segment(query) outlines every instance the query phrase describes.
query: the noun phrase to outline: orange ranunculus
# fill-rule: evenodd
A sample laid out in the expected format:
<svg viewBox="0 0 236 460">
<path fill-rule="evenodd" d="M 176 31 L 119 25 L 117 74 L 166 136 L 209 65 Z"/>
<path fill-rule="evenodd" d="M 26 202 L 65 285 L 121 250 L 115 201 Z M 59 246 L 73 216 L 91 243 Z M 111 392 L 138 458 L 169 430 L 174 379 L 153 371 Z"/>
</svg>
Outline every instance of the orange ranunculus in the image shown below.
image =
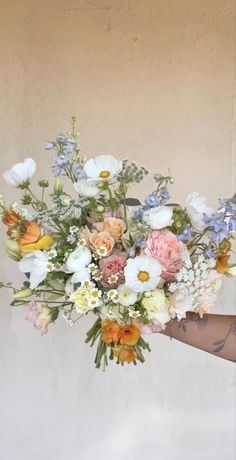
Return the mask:
<svg viewBox="0 0 236 460">
<path fill-rule="evenodd" d="M 122 362 L 120 363 L 126 362 L 130 363 L 134 361 L 137 357 L 137 352 L 131 347 L 115 347 L 117 348 L 112 348 L 113 354 L 114 356 L 118 358 L 118 361 Z"/>
<path fill-rule="evenodd" d="M 102 325 L 102 339 L 106 344 L 117 343 L 119 342 L 120 336 L 120 327 L 118 323 L 116 321 L 112 320 L 105 320 Z"/>
<path fill-rule="evenodd" d="M 223 274 L 226 272 L 229 267 L 228 261 L 229 263 L 230 256 L 226 255 L 224 256 L 220 256 L 217 258 L 216 267 L 217 272 Z"/>
<path fill-rule="evenodd" d="M 122 326 L 120 330 L 120 343 L 123 345 L 135 345 L 138 341 L 140 337 L 141 333 L 140 334 L 140 329 L 137 323 L 133 323 L 129 325 Z"/>
<path fill-rule="evenodd" d="M 25 233 L 20 237 L 19 241 L 19 245 L 22 252 L 31 252 L 35 250 L 48 250 L 53 245 L 54 241 L 51 235 L 43 235 L 41 238 L 41 231 L 40 227 L 38 223 L 34 221 L 24 221 Z"/>
<path fill-rule="evenodd" d="M 40 227 L 38 223 L 34 221 L 24 221 L 25 233 L 21 236 L 19 240 L 19 244 L 21 247 L 27 244 L 29 244 L 37 242 L 41 235 L 41 231 Z"/>
<path fill-rule="evenodd" d="M 9 227 L 13 227 L 14 226 L 19 222 L 20 218 L 20 217 L 14 210 L 10 209 L 4 215 L 2 219 L 3 223 Z"/>
<path fill-rule="evenodd" d="M 95 232 L 90 234 L 89 241 L 90 247 L 92 251 L 96 251 L 98 249 L 102 247 L 106 247 L 108 254 L 106 255 L 110 255 L 113 249 L 114 245 L 114 240 L 111 235 L 107 232 Z"/>
</svg>

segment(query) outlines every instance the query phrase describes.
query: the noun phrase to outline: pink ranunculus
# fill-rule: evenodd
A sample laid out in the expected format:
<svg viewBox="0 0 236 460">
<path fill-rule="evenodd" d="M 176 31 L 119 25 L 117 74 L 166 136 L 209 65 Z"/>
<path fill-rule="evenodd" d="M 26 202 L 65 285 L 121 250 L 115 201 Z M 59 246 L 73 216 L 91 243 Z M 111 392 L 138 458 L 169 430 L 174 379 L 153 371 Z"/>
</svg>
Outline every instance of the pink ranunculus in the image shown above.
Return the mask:
<svg viewBox="0 0 236 460">
<path fill-rule="evenodd" d="M 141 334 L 144 335 L 148 334 L 159 333 L 165 330 L 165 324 L 157 323 L 159 324 L 153 323 L 145 324 L 141 323 L 140 326 Z"/>
<path fill-rule="evenodd" d="M 163 270 L 161 277 L 165 280 L 169 280 L 174 279 L 176 275 L 182 267 L 183 263 L 182 257 L 183 253 L 187 250 L 186 245 L 182 241 L 178 240 L 177 236 L 170 231 L 162 231 L 156 230 L 151 233 L 147 241 L 147 245 L 144 250 L 145 254 L 154 258 L 158 260 L 162 266 Z"/>
<path fill-rule="evenodd" d="M 111 255 L 110 256 L 100 260 L 99 265 L 100 269 L 102 273 L 102 277 L 100 281 L 103 286 L 106 287 L 113 288 L 117 286 L 117 285 L 124 284 L 125 280 L 124 275 L 124 268 L 126 263 L 127 255 L 125 252 L 118 252 Z M 111 275 L 118 275 L 118 279 L 117 279 L 116 283 L 110 284 L 108 280 Z"/>
</svg>

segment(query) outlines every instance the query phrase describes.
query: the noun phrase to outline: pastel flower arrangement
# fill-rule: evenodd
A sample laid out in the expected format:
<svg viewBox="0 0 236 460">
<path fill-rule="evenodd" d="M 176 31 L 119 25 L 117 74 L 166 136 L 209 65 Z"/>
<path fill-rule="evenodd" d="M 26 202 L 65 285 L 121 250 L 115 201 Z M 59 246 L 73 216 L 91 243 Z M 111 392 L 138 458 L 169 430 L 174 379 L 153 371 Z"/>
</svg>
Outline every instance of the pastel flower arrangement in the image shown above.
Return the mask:
<svg viewBox="0 0 236 460">
<path fill-rule="evenodd" d="M 186 311 L 194 311 L 202 317 L 213 305 L 221 289 L 222 275 L 235 276 L 235 265 L 230 264 L 231 248 L 236 229 L 236 201 L 219 199 L 219 208 L 215 211 L 209 206 L 205 198 L 195 192 L 188 196 L 184 207 L 170 202 L 169 186 L 173 183 L 173 177 L 154 174 L 155 189 L 142 204 L 135 198 L 128 197 L 129 186 L 144 180 L 148 173 L 147 169 L 129 160 L 120 160 L 109 154 L 87 159 L 81 155 L 74 116 L 71 131 L 57 136 L 56 141 L 46 143 L 46 150 L 54 153 L 54 164 L 52 168 L 55 177 L 49 200 L 44 199 L 50 182 L 43 179 L 38 181 L 40 197 L 32 191 L 31 181 L 38 167 L 32 158 L 25 159 L 3 174 L 5 181 L 22 192 L 21 202 L 7 205 L 1 193 L 0 202 L 3 223 L 7 226 L 6 252 L 17 263 L 20 271 L 27 276 L 20 290 L 11 283 L 0 283 L 13 291 L 13 306 L 27 305 L 27 318 L 43 336 L 61 315 L 70 326 L 86 315 L 93 315 L 95 322 L 87 333 L 86 342 L 97 345 L 95 360 L 96 367 L 106 367 L 109 359 L 115 359 L 118 364 L 144 362 L 143 350 L 151 351 L 144 335 L 163 331 L 170 320 L 186 318 Z M 66 179 L 74 185 L 73 197 L 64 190 Z"/>
</svg>

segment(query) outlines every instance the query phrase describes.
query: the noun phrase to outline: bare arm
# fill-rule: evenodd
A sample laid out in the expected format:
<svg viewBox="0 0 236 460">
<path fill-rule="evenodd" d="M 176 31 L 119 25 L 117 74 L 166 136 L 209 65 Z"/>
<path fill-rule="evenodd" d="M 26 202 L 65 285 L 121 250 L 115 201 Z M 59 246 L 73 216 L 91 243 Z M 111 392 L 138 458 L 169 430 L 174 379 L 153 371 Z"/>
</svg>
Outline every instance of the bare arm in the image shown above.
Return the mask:
<svg viewBox="0 0 236 460">
<path fill-rule="evenodd" d="M 201 319 L 198 314 L 188 312 L 186 318 L 178 322 L 176 319 L 172 320 L 166 325 L 166 329 L 162 333 L 170 337 L 208 352 L 225 359 L 236 362 L 236 316 L 226 315 L 205 314 Z"/>
</svg>

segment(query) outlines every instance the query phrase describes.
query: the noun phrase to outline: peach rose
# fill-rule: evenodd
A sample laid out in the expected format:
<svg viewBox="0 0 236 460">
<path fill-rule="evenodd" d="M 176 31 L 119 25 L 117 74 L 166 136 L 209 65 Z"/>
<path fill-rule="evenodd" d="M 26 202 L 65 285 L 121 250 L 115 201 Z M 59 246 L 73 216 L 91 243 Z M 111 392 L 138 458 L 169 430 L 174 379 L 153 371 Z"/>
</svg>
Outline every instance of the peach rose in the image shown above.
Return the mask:
<svg viewBox="0 0 236 460">
<path fill-rule="evenodd" d="M 130 363 L 134 361 L 137 357 L 137 352 L 131 347 L 117 347 L 112 349 L 113 353 L 114 356 L 118 358 L 118 361 L 122 363 L 125 362 Z"/>
<path fill-rule="evenodd" d="M 158 260 L 162 266 L 163 270 L 161 277 L 166 280 L 174 279 L 176 275 L 181 268 L 183 264 L 182 255 L 187 249 L 185 244 L 177 238 L 175 234 L 170 231 L 162 231 L 156 230 L 151 233 L 147 241 L 147 245 L 144 251 L 146 255 Z"/>
<path fill-rule="evenodd" d="M 140 337 L 141 333 L 140 332 L 140 328 L 137 323 L 134 323 L 120 327 L 120 343 L 123 345 L 135 345 L 138 341 Z"/>
<path fill-rule="evenodd" d="M 99 222 L 94 225 L 97 230 L 100 231 L 105 231 L 109 233 L 113 238 L 116 242 L 120 240 L 123 233 L 124 233 L 125 229 L 125 223 L 122 219 L 114 217 L 107 217 L 101 222 Z"/>
<path fill-rule="evenodd" d="M 126 263 L 127 255 L 125 252 L 118 252 L 111 255 L 110 256 L 100 260 L 99 265 L 100 269 L 102 273 L 102 277 L 100 281 L 103 286 L 106 287 L 113 288 L 117 286 L 117 285 L 124 284 L 125 280 L 124 275 L 124 268 Z M 116 283 L 112 284 L 109 283 L 108 280 L 111 275 L 118 275 L 118 279 L 117 279 Z"/>
<path fill-rule="evenodd" d="M 98 249 L 102 247 L 105 247 L 107 251 L 107 255 L 110 255 L 113 249 L 114 245 L 114 240 L 111 235 L 107 232 L 93 232 L 95 233 L 91 233 L 89 237 L 89 241 L 90 249 L 94 252 Z"/>
<path fill-rule="evenodd" d="M 118 323 L 116 321 L 112 320 L 105 320 L 102 324 L 102 339 L 106 344 L 117 343 L 119 342 L 120 336 L 120 327 Z"/>
</svg>

